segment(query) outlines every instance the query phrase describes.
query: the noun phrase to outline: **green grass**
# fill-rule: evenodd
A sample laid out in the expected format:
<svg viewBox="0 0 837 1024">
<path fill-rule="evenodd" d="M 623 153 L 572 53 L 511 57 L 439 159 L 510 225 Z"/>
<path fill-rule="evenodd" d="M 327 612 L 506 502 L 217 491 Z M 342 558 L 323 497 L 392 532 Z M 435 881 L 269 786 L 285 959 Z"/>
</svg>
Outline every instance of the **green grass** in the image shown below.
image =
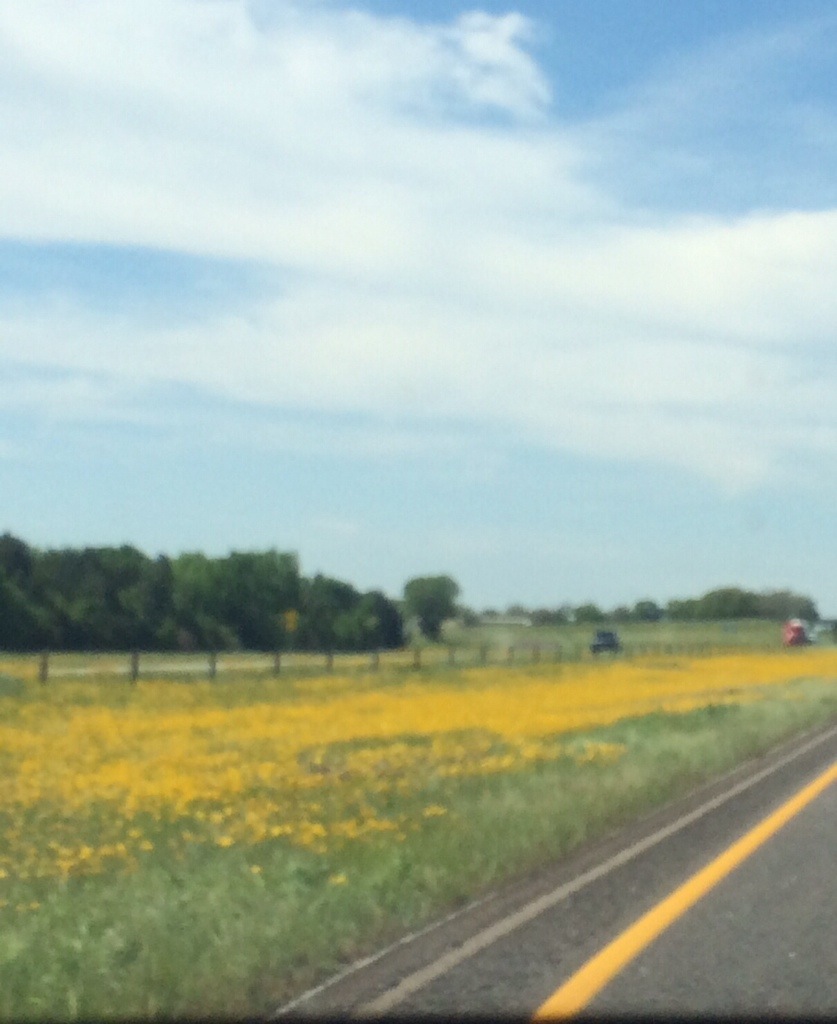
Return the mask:
<svg viewBox="0 0 837 1024">
<path fill-rule="evenodd" d="M 723 622 L 698 622 L 604 623 L 600 626 L 585 624 L 570 624 L 554 626 L 528 626 L 493 624 L 464 627 L 453 621 L 445 624 L 444 633 L 445 640 L 456 645 L 476 647 L 484 643 L 501 650 L 513 646 L 524 648 L 539 644 L 546 648 L 560 644 L 565 651 L 585 651 L 598 628 L 615 629 L 626 646 L 657 646 L 690 647 L 709 645 L 714 647 L 777 648 L 781 647 L 781 624 L 758 619 Z"/>
<path fill-rule="evenodd" d="M 766 699 L 740 706 L 713 706 L 681 716 L 652 715 L 577 734 L 576 739 L 625 744 L 627 752 L 619 762 L 579 765 L 567 758 L 518 772 L 462 780 L 438 779 L 408 799 L 404 809 L 415 816 L 428 801 L 445 802 L 450 814 L 427 823 L 401 843 L 350 844 L 326 856 L 294 850 L 278 840 L 259 847 L 260 874 L 253 874 L 247 849 L 194 848 L 178 858 L 154 853 L 136 874 L 71 878 L 65 882 L 4 880 L 0 885 L 0 1016 L 6 1019 L 82 1018 L 214 1015 L 262 1015 L 356 957 L 499 884 L 552 861 L 585 842 L 796 734 L 837 718 L 837 694 L 833 682 L 800 681 L 775 690 Z"/>
</svg>

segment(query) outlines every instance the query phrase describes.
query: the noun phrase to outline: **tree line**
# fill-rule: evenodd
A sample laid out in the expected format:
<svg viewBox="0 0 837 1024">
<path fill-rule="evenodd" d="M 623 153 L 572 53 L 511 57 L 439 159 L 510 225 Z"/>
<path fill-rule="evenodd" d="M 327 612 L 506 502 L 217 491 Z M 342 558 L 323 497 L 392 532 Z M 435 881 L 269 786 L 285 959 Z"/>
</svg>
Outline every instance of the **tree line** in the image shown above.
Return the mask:
<svg viewBox="0 0 837 1024">
<path fill-rule="evenodd" d="M 561 625 L 575 622 L 587 624 L 671 621 L 724 621 L 740 619 L 762 619 L 776 621 L 799 618 L 809 622 L 818 622 L 819 614 L 815 603 L 810 597 L 787 590 L 776 590 L 756 592 L 736 587 L 725 587 L 712 590 L 697 598 L 673 599 L 663 606 L 647 598 L 630 605 L 621 605 L 609 610 L 604 609 L 593 603 L 586 603 L 576 606 L 565 604 L 555 608 L 528 609 L 519 604 L 513 604 L 504 612 L 508 616 L 526 616 L 535 625 Z M 466 612 L 466 619 L 477 622 L 479 618 L 474 612 Z M 490 609 L 483 613 L 483 617 L 498 616 L 497 612 Z"/>
<path fill-rule="evenodd" d="M 203 650 L 363 650 L 397 648 L 405 642 L 400 605 L 378 590 L 360 592 L 349 583 L 320 574 L 308 578 L 301 575 L 297 555 L 270 550 L 265 552 L 236 552 L 215 559 L 198 552 L 152 558 L 130 545 L 39 550 L 8 533 L 0 536 L 0 648 L 18 651 L 49 649 L 88 651 L 141 649 L 150 651 Z"/>
<path fill-rule="evenodd" d="M 499 613 L 487 610 L 480 615 L 458 604 L 459 586 L 449 575 L 423 576 L 407 581 L 400 602 L 377 590 L 361 592 L 349 583 L 318 573 L 309 579 L 301 574 L 297 555 L 272 549 L 264 552 L 234 552 L 216 559 L 197 552 L 151 558 L 131 545 L 40 550 L 6 532 L 0 538 L 0 648 L 17 651 L 52 649 L 73 651 L 120 650 L 176 651 L 181 650 L 368 650 L 397 648 L 420 634 L 431 640 L 440 640 L 442 623 L 453 616 L 472 626 Z M 788 590 L 755 592 L 731 586 L 710 591 L 701 597 L 671 600 L 663 606 L 648 598 L 607 610 L 593 603 L 531 609 L 512 604 L 504 614 L 527 617 L 535 625 L 585 624 L 672 621 L 703 621 L 760 618 L 778 621 L 796 617 L 815 623 L 820 617 L 812 599 Z"/>
</svg>

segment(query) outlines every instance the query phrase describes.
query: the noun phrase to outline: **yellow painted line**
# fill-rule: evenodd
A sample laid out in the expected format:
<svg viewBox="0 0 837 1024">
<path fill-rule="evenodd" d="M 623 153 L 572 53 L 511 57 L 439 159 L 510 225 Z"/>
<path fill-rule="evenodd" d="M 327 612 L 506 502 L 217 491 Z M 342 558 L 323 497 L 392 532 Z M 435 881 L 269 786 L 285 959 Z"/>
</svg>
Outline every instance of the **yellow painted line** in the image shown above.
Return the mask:
<svg viewBox="0 0 837 1024">
<path fill-rule="evenodd" d="M 534 1016 L 534 1020 L 568 1017 L 580 1011 L 630 962 L 668 927 L 837 779 L 837 761 L 826 771 L 742 837 L 723 853 L 640 918 L 590 960 L 539 1007 Z"/>
</svg>

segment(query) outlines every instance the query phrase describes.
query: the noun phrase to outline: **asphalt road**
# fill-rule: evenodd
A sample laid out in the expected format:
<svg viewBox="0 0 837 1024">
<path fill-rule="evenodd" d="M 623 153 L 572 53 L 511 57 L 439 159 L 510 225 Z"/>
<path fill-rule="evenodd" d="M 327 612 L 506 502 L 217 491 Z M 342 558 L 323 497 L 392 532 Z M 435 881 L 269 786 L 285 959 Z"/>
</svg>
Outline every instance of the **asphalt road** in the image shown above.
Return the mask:
<svg viewBox="0 0 837 1024">
<path fill-rule="evenodd" d="M 550 869 L 487 898 L 343 973 L 279 1011 L 303 1015 L 483 1015 L 530 1018 L 560 987 L 612 941 L 837 761 L 837 727 L 800 739 L 591 846 Z M 582 1011 L 591 1014 L 683 1014 L 780 1013 L 796 1016 L 837 1015 L 837 786 L 833 783 L 669 926 L 600 990 Z"/>
<path fill-rule="evenodd" d="M 677 921 L 607 985 L 589 1005 L 591 1012 L 649 1012 L 662 1014 L 673 1009 L 691 1014 L 774 1013 L 798 1017 L 833 1014 L 837 1009 L 837 789 L 831 786 Z"/>
</svg>

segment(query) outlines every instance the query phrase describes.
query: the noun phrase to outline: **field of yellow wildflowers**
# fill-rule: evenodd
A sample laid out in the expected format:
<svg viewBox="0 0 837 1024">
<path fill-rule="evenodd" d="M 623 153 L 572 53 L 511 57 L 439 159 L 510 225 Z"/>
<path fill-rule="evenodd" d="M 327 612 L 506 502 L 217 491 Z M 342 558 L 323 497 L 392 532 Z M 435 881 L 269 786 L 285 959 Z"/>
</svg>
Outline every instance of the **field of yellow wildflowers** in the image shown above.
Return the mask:
<svg viewBox="0 0 837 1024">
<path fill-rule="evenodd" d="M 837 715 L 837 650 L 825 649 L 781 653 L 623 661 L 584 665 L 475 668 L 428 674 L 402 672 L 277 678 L 227 675 L 220 681 L 121 680 L 94 676 L 39 685 L 26 664 L 0 660 L 0 1017 L 24 1018 L 209 1013 L 263 1013 L 343 960 L 493 883 L 562 854 L 571 846 L 798 730 Z"/>
</svg>

